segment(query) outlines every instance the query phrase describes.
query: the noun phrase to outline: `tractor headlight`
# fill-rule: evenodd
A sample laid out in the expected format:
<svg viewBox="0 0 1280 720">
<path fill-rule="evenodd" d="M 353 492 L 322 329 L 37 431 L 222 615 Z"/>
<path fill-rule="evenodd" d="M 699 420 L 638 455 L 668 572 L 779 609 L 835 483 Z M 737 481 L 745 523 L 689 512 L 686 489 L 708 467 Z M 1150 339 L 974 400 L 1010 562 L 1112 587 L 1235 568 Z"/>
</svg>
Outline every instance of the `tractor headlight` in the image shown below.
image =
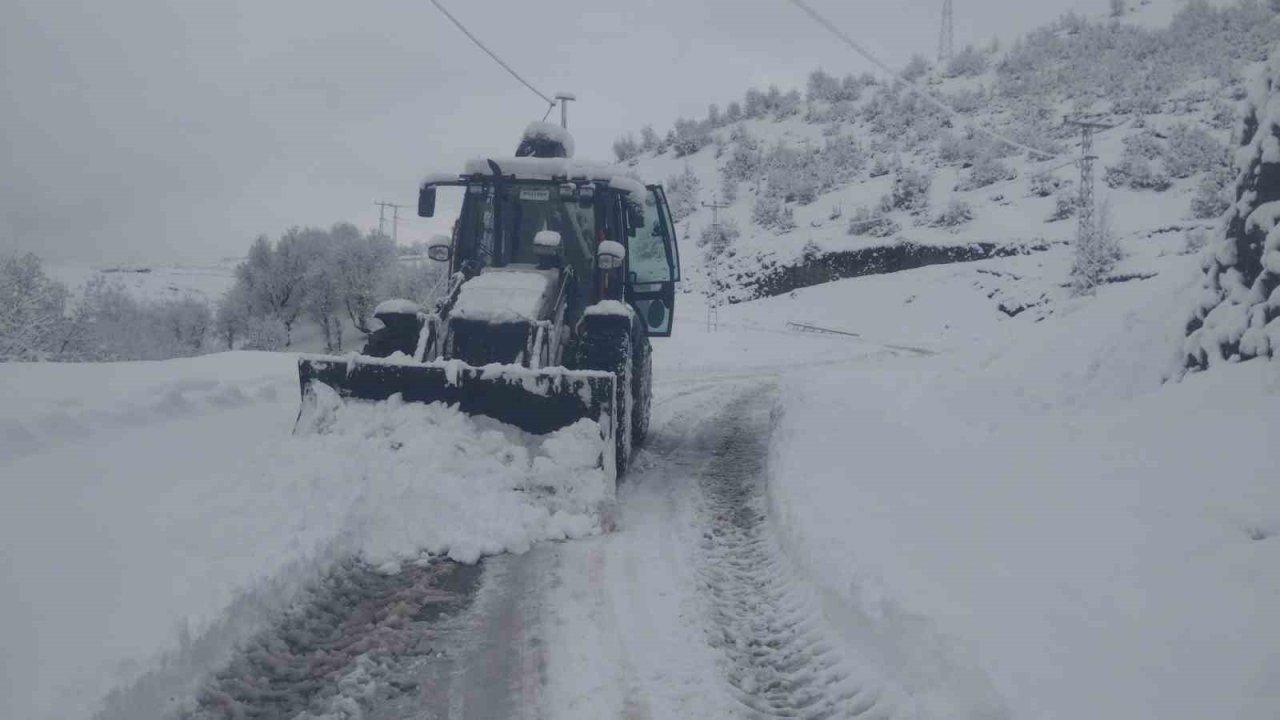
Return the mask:
<svg viewBox="0 0 1280 720">
<path fill-rule="evenodd" d="M 615 241 L 604 241 L 599 244 L 597 251 L 597 267 L 602 270 L 611 270 L 621 268 L 624 262 L 626 251 L 622 244 Z"/>
</svg>

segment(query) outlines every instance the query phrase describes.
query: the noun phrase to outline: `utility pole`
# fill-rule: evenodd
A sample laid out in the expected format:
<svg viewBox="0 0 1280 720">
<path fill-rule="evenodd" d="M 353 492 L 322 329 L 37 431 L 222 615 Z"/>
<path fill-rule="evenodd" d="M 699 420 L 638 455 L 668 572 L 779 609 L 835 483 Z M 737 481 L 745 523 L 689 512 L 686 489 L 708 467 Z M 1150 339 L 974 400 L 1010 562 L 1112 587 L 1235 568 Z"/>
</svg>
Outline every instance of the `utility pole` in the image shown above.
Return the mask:
<svg viewBox="0 0 1280 720">
<path fill-rule="evenodd" d="M 396 242 L 398 234 L 398 210 L 408 206 L 382 201 L 378 201 L 374 204 L 380 207 L 378 232 L 380 236 L 384 234 L 385 218 L 385 210 L 390 207 L 393 211 L 393 231 L 392 235 L 393 243 Z"/>
<path fill-rule="evenodd" d="M 576 101 L 576 95 L 561 91 L 554 96 L 561 108 L 561 122 L 562 128 L 567 129 L 567 103 L 571 101 Z"/>
<path fill-rule="evenodd" d="M 713 209 L 713 216 L 712 227 L 718 228 L 719 225 L 718 220 L 718 210 L 730 207 L 730 205 L 726 203 L 718 203 L 713 195 L 713 202 L 709 203 L 705 202 L 700 203 L 703 207 L 707 207 Z"/>
<path fill-rule="evenodd" d="M 938 59 L 940 65 L 944 65 L 950 62 L 954 53 L 954 23 L 953 0 L 944 0 L 939 46 Z"/>
<path fill-rule="evenodd" d="M 1098 158 L 1093 153 L 1093 140 L 1095 131 L 1110 129 L 1116 126 L 1077 118 L 1067 118 L 1066 123 L 1079 127 L 1082 133 L 1081 146 L 1082 155 L 1079 162 L 1080 172 L 1080 183 L 1078 215 L 1077 242 L 1079 246 L 1089 242 L 1096 230 L 1094 223 L 1095 211 L 1094 174 L 1094 161 Z"/>
</svg>

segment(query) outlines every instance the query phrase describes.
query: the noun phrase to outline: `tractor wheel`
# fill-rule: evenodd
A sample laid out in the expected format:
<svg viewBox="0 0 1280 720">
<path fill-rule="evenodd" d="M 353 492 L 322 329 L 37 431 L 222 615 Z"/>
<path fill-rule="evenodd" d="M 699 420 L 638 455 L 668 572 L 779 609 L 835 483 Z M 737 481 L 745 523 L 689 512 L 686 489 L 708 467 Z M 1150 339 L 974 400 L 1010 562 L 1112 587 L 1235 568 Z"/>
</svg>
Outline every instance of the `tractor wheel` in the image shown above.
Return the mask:
<svg viewBox="0 0 1280 720">
<path fill-rule="evenodd" d="M 614 412 L 615 459 L 618 479 L 622 478 L 630 459 L 632 444 L 632 421 L 633 351 L 631 334 L 627 326 L 612 322 L 588 326 L 579 340 L 580 360 L 579 367 L 610 372 L 616 376 L 615 386 L 616 390 Z"/>
<path fill-rule="evenodd" d="M 652 349 L 647 335 L 641 333 L 635 347 L 633 363 L 634 373 L 632 393 L 632 448 L 641 447 L 647 439 L 649 426 L 652 395 Z"/>
</svg>

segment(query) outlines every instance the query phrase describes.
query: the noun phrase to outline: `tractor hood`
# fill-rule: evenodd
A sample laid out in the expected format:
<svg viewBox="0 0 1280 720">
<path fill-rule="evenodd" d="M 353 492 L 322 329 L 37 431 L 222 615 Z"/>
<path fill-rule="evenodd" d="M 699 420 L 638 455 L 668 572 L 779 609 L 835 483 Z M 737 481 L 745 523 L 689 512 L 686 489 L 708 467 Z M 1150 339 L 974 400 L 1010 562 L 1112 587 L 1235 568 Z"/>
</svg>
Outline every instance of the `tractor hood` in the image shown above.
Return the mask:
<svg viewBox="0 0 1280 720">
<path fill-rule="evenodd" d="M 529 323 L 543 318 L 547 305 L 553 301 L 560 272 L 556 269 L 543 270 L 530 265 L 511 265 L 503 267 L 486 268 L 477 276 L 462 284 L 450 318 L 488 324 Z"/>
</svg>

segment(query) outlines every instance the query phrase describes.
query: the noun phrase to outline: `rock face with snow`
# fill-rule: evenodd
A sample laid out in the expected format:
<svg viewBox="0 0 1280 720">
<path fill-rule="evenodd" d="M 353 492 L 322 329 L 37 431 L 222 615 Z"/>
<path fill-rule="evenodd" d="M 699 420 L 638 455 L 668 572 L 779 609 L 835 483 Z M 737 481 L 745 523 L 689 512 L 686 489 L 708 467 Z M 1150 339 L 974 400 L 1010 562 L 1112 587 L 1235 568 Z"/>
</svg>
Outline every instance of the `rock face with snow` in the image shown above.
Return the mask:
<svg viewBox="0 0 1280 720">
<path fill-rule="evenodd" d="M 1262 76 L 1257 80 L 1247 104 L 1237 158 L 1238 177 L 1234 203 L 1222 220 L 1217 236 L 1205 256 L 1203 293 L 1189 325 L 1184 349 L 1186 367 L 1201 370 L 1218 362 L 1280 355 L 1280 45 L 1276 46 Z"/>
</svg>

